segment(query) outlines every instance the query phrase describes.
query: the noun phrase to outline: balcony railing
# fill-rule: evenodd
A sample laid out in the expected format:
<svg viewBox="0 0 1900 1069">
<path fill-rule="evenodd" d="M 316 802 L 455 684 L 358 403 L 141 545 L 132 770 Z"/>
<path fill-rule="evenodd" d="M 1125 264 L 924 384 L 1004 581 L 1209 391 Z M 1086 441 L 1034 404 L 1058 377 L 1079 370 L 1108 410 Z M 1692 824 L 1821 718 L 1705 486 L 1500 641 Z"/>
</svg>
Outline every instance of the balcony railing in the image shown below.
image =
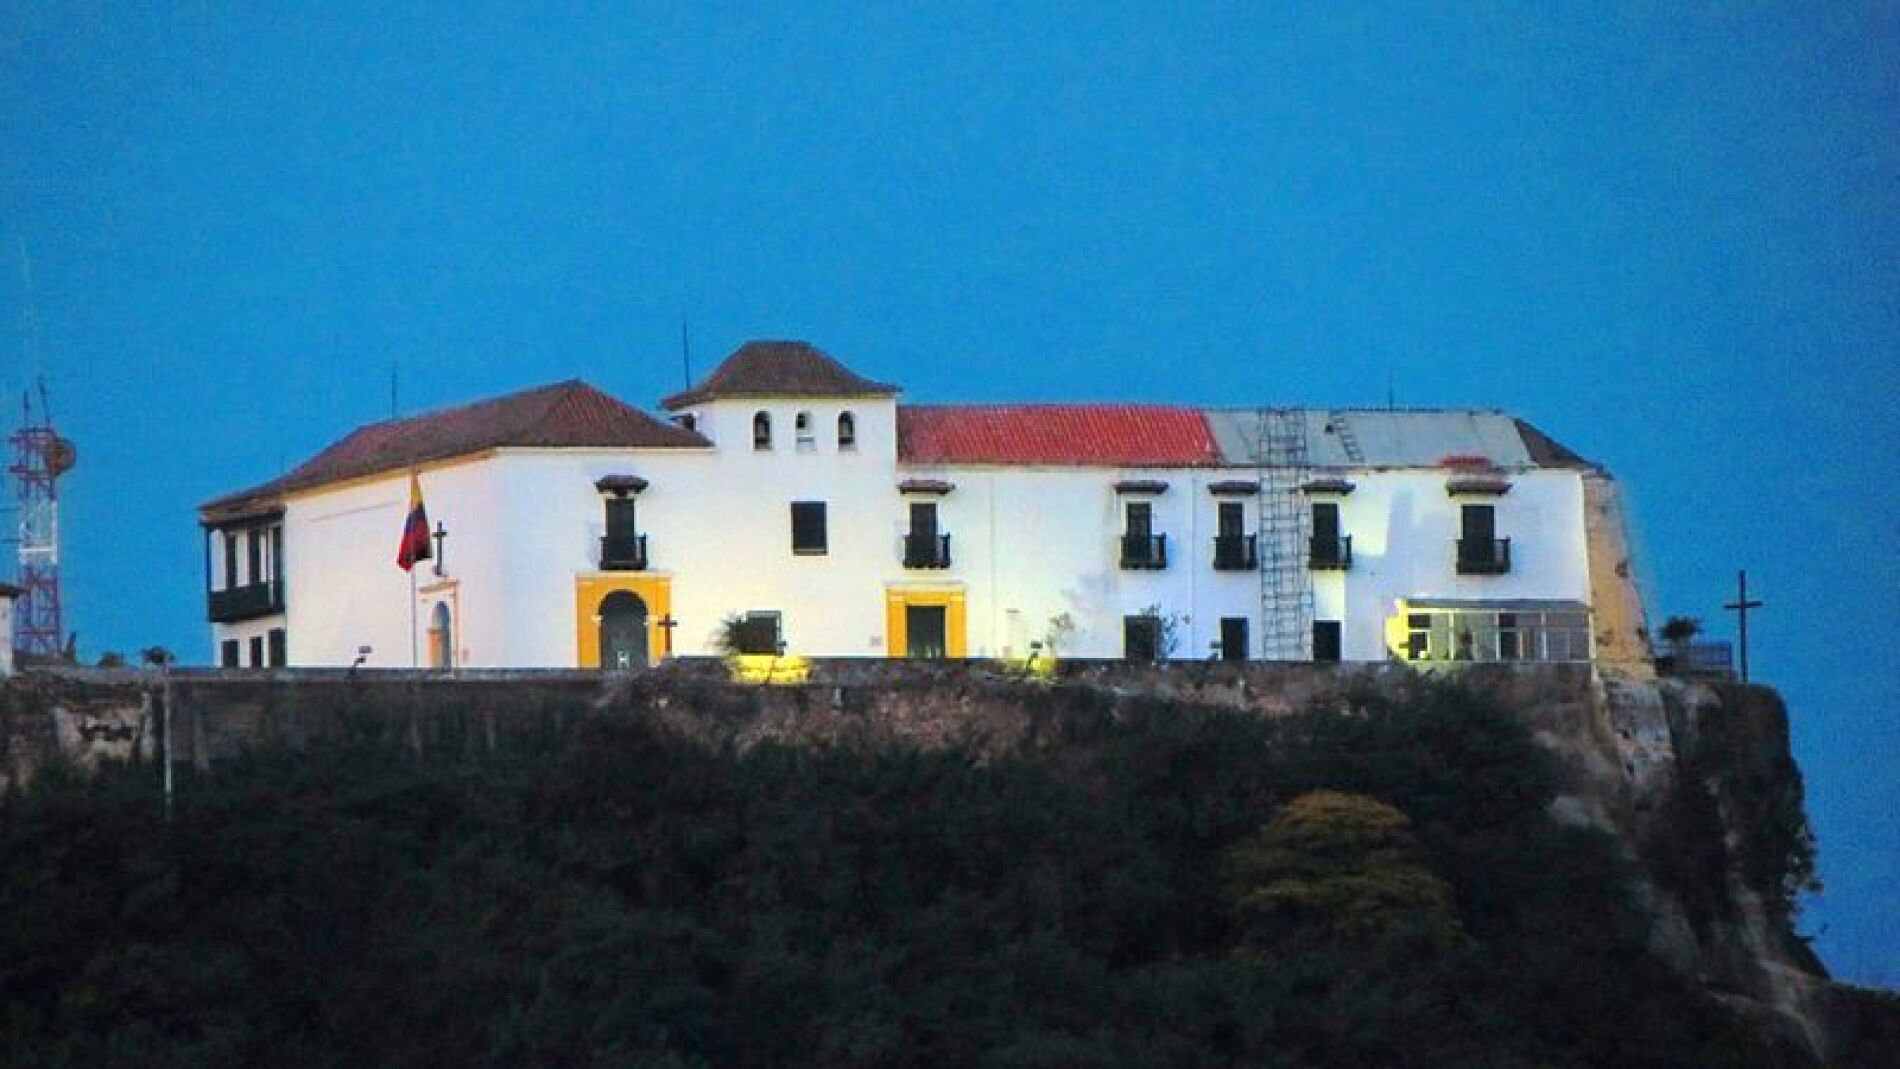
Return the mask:
<svg viewBox="0 0 1900 1069">
<path fill-rule="evenodd" d="M 208 617 L 213 623 L 230 623 L 280 613 L 284 610 L 282 583 L 264 582 L 208 592 Z"/>
<path fill-rule="evenodd" d="M 1349 570 L 1352 565 L 1352 543 L 1351 536 L 1340 536 L 1335 538 L 1312 537 L 1309 541 L 1309 567 L 1315 570 Z"/>
<path fill-rule="evenodd" d="M 1154 570 L 1165 569 L 1167 565 L 1166 535 L 1130 535 L 1121 537 L 1121 568 L 1135 570 Z"/>
<path fill-rule="evenodd" d="M 912 533 L 904 535 L 903 546 L 903 564 L 905 568 L 924 569 L 941 569 L 951 565 L 950 534 L 922 534 Z"/>
<path fill-rule="evenodd" d="M 1509 573 L 1511 566 L 1510 539 L 1483 539 L 1461 538 L 1456 541 L 1457 552 L 1456 569 L 1459 574 L 1495 575 Z"/>
<path fill-rule="evenodd" d="M 1250 571 L 1257 567 L 1257 543 L 1255 535 L 1229 535 L 1214 537 L 1213 569 L 1220 571 Z"/>
<path fill-rule="evenodd" d="M 605 536 L 600 539 L 600 569 L 604 571 L 645 571 L 648 566 L 647 535 Z"/>
</svg>

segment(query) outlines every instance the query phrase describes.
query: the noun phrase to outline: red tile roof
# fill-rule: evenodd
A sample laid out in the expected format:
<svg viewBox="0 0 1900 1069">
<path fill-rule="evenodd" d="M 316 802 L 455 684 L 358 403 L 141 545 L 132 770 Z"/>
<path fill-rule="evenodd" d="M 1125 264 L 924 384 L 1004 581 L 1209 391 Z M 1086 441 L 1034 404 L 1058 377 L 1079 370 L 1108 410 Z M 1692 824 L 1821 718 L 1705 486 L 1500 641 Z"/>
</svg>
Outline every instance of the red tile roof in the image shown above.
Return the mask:
<svg viewBox="0 0 1900 1069">
<path fill-rule="evenodd" d="M 893 386 L 862 378 L 810 343 L 794 341 L 751 341 L 740 347 L 695 387 L 662 400 L 662 407 L 672 410 L 709 400 L 749 397 L 862 397 L 893 396 L 900 391 Z"/>
<path fill-rule="evenodd" d="M 247 514 L 289 492 L 506 446 L 535 447 L 704 447 L 711 443 L 696 433 L 662 422 L 576 379 L 466 405 L 361 427 L 283 476 L 264 484 L 210 501 L 200 508 L 208 523 Z"/>
<path fill-rule="evenodd" d="M 1188 467 L 1220 465 L 1221 453 L 1203 414 L 1198 409 L 1132 404 L 1050 404 L 1046 405 L 976 405 L 900 406 L 898 410 L 898 453 L 900 462 L 916 464 L 949 463 L 1030 464 L 1095 467 Z"/>
</svg>

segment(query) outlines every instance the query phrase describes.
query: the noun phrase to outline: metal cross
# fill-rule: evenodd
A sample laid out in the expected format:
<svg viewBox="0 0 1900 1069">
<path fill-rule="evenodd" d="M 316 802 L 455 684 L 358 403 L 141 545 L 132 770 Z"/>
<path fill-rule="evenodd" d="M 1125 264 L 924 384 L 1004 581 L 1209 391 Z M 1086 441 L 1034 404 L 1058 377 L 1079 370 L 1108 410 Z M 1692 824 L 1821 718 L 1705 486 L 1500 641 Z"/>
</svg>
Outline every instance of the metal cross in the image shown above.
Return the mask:
<svg viewBox="0 0 1900 1069">
<path fill-rule="evenodd" d="M 448 534 L 442 522 L 438 521 L 433 537 L 435 544 L 434 562 L 433 571 L 438 576 L 445 576 L 444 550 L 443 544 Z"/>
<path fill-rule="evenodd" d="M 678 626 L 678 622 L 668 613 L 654 623 L 663 631 L 663 643 L 662 656 L 671 656 L 673 647 L 672 634 L 673 629 Z"/>
<path fill-rule="evenodd" d="M 1759 600 L 1749 600 L 1745 572 L 1741 570 L 1738 574 L 1738 596 L 1735 602 L 1724 604 L 1723 609 L 1737 612 L 1739 633 L 1741 678 L 1744 683 L 1749 681 L 1748 613 L 1750 609 L 1762 607 L 1764 603 Z"/>
</svg>

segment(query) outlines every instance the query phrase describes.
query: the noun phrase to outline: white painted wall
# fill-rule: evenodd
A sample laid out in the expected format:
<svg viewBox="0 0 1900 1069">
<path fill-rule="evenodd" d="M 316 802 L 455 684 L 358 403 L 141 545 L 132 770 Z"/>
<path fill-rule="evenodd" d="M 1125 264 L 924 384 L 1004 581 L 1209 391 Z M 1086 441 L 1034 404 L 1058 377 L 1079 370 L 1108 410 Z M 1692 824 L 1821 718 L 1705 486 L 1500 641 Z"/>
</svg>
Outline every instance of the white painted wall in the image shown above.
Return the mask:
<svg viewBox="0 0 1900 1069">
<path fill-rule="evenodd" d="M 676 649 L 683 653 L 706 653 L 723 616 L 753 610 L 780 610 L 788 649 L 803 654 L 876 656 L 884 653 L 884 582 L 902 576 L 899 556 L 904 510 L 897 491 L 895 404 L 887 398 L 828 401 L 787 398 L 711 402 L 692 409 L 716 448 L 690 483 L 650 489 L 642 498 L 642 527 L 651 524 L 650 551 L 656 564 L 675 573 Z M 827 506 L 828 552 L 820 557 L 792 554 L 790 504 L 795 501 L 824 501 Z M 753 413 L 764 410 L 773 418 L 772 449 L 754 450 L 751 430 Z M 848 410 L 855 417 L 856 447 L 839 449 L 836 417 Z M 795 441 L 794 422 L 800 411 L 811 413 L 815 441 L 805 450 Z"/>
<path fill-rule="evenodd" d="M 576 663 L 575 582 L 595 569 L 605 510 L 593 482 L 607 474 L 637 474 L 650 482 L 637 501 L 639 529 L 647 535 L 651 573 L 672 577 L 675 652 L 707 654 L 722 617 L 751 610 L 780 610 L 789 651 L 815 656 L 882 656 L 885 650 L 885 591 L 889 584 L 961 585 L 967 597 L 969 652 L 974 656 L 1022 655 L 1048 632 L 1050 617 L 1067 612 L 1078 626 L 1061 651 L 1069 657 L 1121 657 L 1124 617 L 1152 606 L 1182 617 L 1176 659 L 1206 659 L 1224 615 L 1250 618 L 1251 656 L 1260 656 L 1262 628 L 1259 575 L 1211 568 L 1218 502 L 1208 484 L 1253 475 L 1252 469 L 1097 469 L 978 465 L 898 467 L 892 401 L 772 399 L 712 402 L 692 409 L 712 449 L 586 450 L 509 449 L 421 474 L 430 519 L 449 529 L 445 569 L 455 586 L 458 665 L 562 666 Z M 1402 597 L 1589 600 L 1581 479 L 1570 470 L 1518 470 L 1508 495 L 1479 499 L 1496 505 L 1498 536 L 1512 539 L 1513 569 L 1507 576 L 1459 576 L 1454 568 L 1461 498 L 1447 496 L 1441 469 L 1348 471 L 1356 491 L 1340 499 L 1342 531 L 1353 537 L 1353 570 L 1312 573 L 1316 619 L 1341 619 L 1347 659 L 1384 659 L 1383 624 Z M 406 472 L 292 498 L 284 518 L 290 663 L 347 666 L 361 644 L 373 646 L 372 667 L 410 664 L 409 578 L 393 563 L 408 502 Z M 911 497 L 896 490 L 903 478 L 936 478 L 957 486 L 938 501 L 940 530 L 952 536 L 952 568 L 906 571 L 900 555 Z M 1153 498 L 1156 532 L 1168 535 L 1169 566 L 1163 571 L 1123 570 L 1118 563 L 1126 500 L 1113 485 L 1128 478 L 1164 480 L 1170 489 Z M 822 557 L 791 552 L 790 502 L 825 501 L 830 545 Z M 762 408 L 773 416 L 773 449 L 752 448 L 751 415 Z M 837 415 L 849 409 L 856 418 L 857 446 L 837 448 Z M 793 432 L 797 412 L 811 412 L 814 444 L 801 450 Z M 213 631 L 220 638 L 274 625 L 265 619 Z M 428 562 L 417 567 L 422 587 L 438 582 Z M 426 597 L 416 613 L 419 631 L 428 628 Z"/>
<path fill-rule="evenodd" d="M 15 595 L 7 591 L 0 591 L 0 678 L 4 678 L 13 674 L 14 666 L 13 631 L 13 616 Z"/>
<path fill-rule="evenodd" d="M 1445 491 L 1447 472 L 1438 469 L 1354 470 L 1346 476 L 1357 488 L 1339 501 L 1342 532 L 1353 537 L 1353 570 L 1321 580 L 1316 586 L 1316 619 L 1343 619 L 1344 655 L 1348 660 L 1378 660 L 1386 658 L 1382 627 L 1401 598 L 1520 599 L 1564 599 L 1588 603 L 1590 594 L 1580 473 L 1559 469 L 1532 469 L 1508 473 L 1513 489 L 1501 496 L 1451 496 Z M 1503 575 L 1458 575 L 1454 545 L 1461 532 L 1461 504 L 1490 504 L 1495 507 L 1497 537 L 1511 539 L 1512 571 Z"/>
</svg>

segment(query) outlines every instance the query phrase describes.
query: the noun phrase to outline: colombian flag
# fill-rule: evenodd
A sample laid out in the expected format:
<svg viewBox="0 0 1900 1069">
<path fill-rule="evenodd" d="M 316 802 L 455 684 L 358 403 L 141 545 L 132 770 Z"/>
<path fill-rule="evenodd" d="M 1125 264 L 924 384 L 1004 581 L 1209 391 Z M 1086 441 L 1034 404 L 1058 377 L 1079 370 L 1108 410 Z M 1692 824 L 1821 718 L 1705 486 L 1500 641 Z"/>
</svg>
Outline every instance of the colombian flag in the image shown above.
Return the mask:
<svg viewBox="0 0 1900 1069">
<path fill-rule="evenodd" d="M 410 484 L 410 506 L 404 526 L 396 561 L 403 570 L 409 571 L 416 562 L 432 558 L 430 530 L 418 477 L 412 470 Z"/>
</svg>

